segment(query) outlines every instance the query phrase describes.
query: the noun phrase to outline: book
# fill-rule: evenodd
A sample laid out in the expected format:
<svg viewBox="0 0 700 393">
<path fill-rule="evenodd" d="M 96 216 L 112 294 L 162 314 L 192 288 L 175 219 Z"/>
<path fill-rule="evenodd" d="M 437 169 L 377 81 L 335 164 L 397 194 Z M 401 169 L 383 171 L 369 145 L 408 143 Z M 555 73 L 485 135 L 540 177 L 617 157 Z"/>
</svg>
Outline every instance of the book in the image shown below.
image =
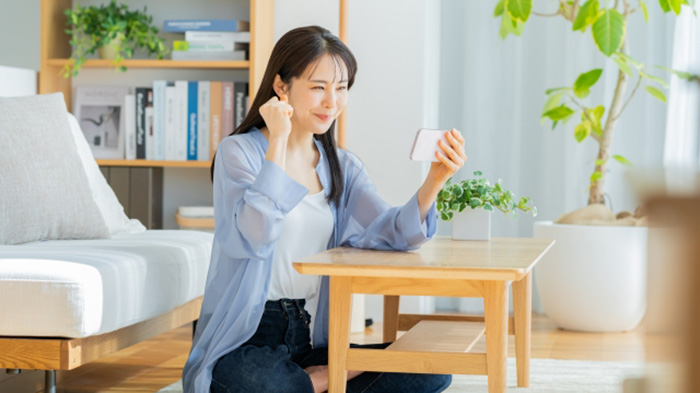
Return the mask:
<svg viewBox="0 0 700 393">
<path fill-rule="evenodd" d="M 136 120 L 136 159 L 146 159 L 146 123 L 145 111 L 148 101 L 148 92 L 149 88 L 145 87 L 137 87 L 135 90 L 136 112 L 135 116 Z"/>
<path fill-rule="evenodd" d="M 154 112 L 152 102 L 152 91 L 147 94 L 149 98 L 149 102 L 145 108 L 144 112 L 145 120 L 146 142 L 146 160 L 154 160 L 154 137 L 153 128 Z"/>
<path fill-rule="evenodd" d="M 176 153 L 176 160 L 181 161 L 186 161 L 188 157 L 187 153 L 188 151 L 188 81 L 176 81 L 175 83 L 176 91 L 176 101 L 175 112 L 177 128 L 176 129 L 175 147 Z"/>
<path fill-rule="evenodd" d="M 211 160 L 213 158 L 218 148 L 219 143 L 224 136 L 221 131 L 222 127 L 221 118 L 222 120 L 222 82 L 210 82 L 210 140 L 209 147 L 210 149 L 209 156 Z"/>
<path fill-rule="evenodd" d="M 167 86 L 167 81 L 163 80 L 155 80 L 153 83 L 153 108 L 154 112 L 153 125 L 153 130 L 154 150 L 153 159 L 158 160 L 165 160 L 165 154 L 165 90 Z"/>
<path fill-rule="evenodd" d="M 177 41 L 173 41 L 173 51 L 206 51 L 204 52 L 213 51 L 233 51 L 235 46 L 233 41 L 197 41 L 193 42 L 183 41 L 175 40 Z"/>
<path fill-rule="evenodd" d="M 90 147 L 94 157 L 98 159 L 123 159 L 125 155 L 124 118 L 124 112 L 125 98 L 128 93 L 128 86 L 77 86 L 75 94 L 75 104 L 73 112 L 76 117 Z"/>
<path fill-rule="evenodd" d="M 202 41 L 231 41 L 237 43 L 250 43 L 250 32 L 246 31 L 233 32 L 213 31 L 185 31 L 185 40 L 189 42 Z"/>
<path fill-rule="evenodd" d="M 210 123 L 210 91 L 211 83 L 208 81 L 199 81 L 198 94 L 198 105 L 197 109 L 198 117 L 197 152 L 197 160 L 202 161 L 209 161 Z"/>
<path fill-rule="evenodd" d="M 125 151 L 125 159 L 130 160 L 136 159 L 136 140 L 135 95 L 133 94 L 128 94 L 125 96 L 124 113 L 124 129 Z"/>
<path fill-rule="evenodd" d="M 176 150 L 176 145 L 178 129 L 176 99 L 177 101 L 177 91 L 174 82 L 167 82 L 167 85 L 165 89 L 165 136 L 165 160 L 174 161 L 178 160 Z"/>
<path fill-rule="evenodd" d="M 245 117 L 246 112 L 246 108 L 245 99 L 247 95 L 248 88 L 248 84 L 244 82 L 234 82 L 234 129 L 238 127 L 243 121 Z"/>
<path fill-rule="evenodd" d="M 172 60 L 246 60 L 247 56 L 246 51 L 240 50 L 234 51 L 173 51 L 171 55 Z"/>
<path fill-rule="evenodd" d="M 188 31 L 226 31 L 230 32 L 241 31 L 249 31 L 249 22 L 247 21 L 232 19 L 189 19 L 187 20 L 165 20 L 163 26 L 163 32 L 180 33 Z"/>
<path fill-rule="evenodd" d="M 198 98 L 198 81 L 188 81 L 187 112 L 187 128 L 188 132 L 187 137 L 187 160 L 197 160 L 197 134 L 198 122 L 197 118 Z"/>
<path fill-rule="evenodd" d="M 221 125 L 222 123 L 221 132 L 222 138 L 229 135 L 233 132 L 234 128 L 234 117 L 233 113 L 234 97 L 234 82 L 222 82 L 222 110 Z"/>
</svg>

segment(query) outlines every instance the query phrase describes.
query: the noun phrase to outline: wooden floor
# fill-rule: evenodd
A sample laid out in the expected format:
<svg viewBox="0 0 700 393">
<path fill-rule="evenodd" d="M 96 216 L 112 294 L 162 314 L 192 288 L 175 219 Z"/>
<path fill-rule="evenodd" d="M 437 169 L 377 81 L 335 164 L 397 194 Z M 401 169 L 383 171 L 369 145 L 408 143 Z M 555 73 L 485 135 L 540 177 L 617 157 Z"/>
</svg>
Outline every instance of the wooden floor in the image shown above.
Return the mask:
<svg viewBox="0 0 700 393">
<path fill-rule="evenodd" d="M 191 336 L 191 326 L 187 325 L 74 370 L 58 373 L 58 392 L 69 393 L 124 392 L 154 392 L 180 379 L 182 369 L 188 354 Z M 610 361 L 644 361 L 644 337 L 641 329 L 625 333 L 605 333 L 601 334 L 570 332 L 558 329 L 546 316 L 537 315 L 533 317 L 532 338 L 532 358 L 541 358 Z M 37 372 L 30 372 L 15 376 L 3 375 L 0 379 L 0 392 L 41 392 L 43 373 Z M 351 334 L 351 342 L 360 343 L 381 342 L 381 325 L 377 324 L 366 330 L 364 334 Z M 485 343 L 482 339 L 472 351 L 485 352 Z M 509 356 L 514 356 L 513 336 L 509 336 Z M 25 374 L 35 374 L 32 378 Z"/>
</svg>

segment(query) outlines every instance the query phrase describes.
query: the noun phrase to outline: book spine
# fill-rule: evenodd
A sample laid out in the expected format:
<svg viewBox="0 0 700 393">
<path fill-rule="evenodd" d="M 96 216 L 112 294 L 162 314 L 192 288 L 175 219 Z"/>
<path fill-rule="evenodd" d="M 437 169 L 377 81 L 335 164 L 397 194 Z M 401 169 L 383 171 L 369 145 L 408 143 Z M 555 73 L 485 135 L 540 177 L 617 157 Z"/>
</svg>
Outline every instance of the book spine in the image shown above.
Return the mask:
<svg viewBox="0 0 700 393">
<path fill-rule="evenodd" d="M 242 31 L 249 31 L 249 22 L 235 19 L 203 19 L 199 20 L 164 20 L 163 32 L 176 32 L 180 33 L 188 31 L 221 31 L 225 32 Z"/>
<path fill-rule="evenodd" d="M 246 99 L 248 88 L 248 84 L 244 82 L 236 82 L 234 85 L 234 128 L 237 128 L 243 121 L 245 117 L 246 111 Z"/>
<path fill-rule="evenodd" d="M 202 161 L 209 161 L 209 154 L 210 128 L 210 81 L 200 81 L 198 93 L 199 94 L 198 111 L 198 124 L 197 147 L 197 160 Z"/>
<path fill-rule="evenodd" d="M 234 82 L 222 82 L 222 128 L 221 132 L 222 136 L 225 135 L 229 135 L 233 132 L 234 128 L 233 108 L 234 92 L 233 93 L 234 86 Z"/>
<path fill-rule="evenodd" d="M 237 50 L 235 51 L 173 51 L 171 55 L 172 60 L 246 60 L 246 51 L 242 50 Z"/>
<path fill-rule="evenodd" d="M 188 84 L 188 120 L 187 125 L 188 129 L 187 160 L 197 160 L 197 128 L 198 124 L 197 117 L 198 95 L 198 81 L 190 81 Z"/>
<path fill-rule="evenodd" d="M 173 51 L 183 51 L 187 52 L 198 51 L 234 51 L 234 41 L 221 41 L 217 42 L 207 41 L 192 42 L 182 41 L 177 41 L 177 40 L 173 42 Z"/>
<path fill-rule="evenodd" d="M 188 114 L 188 81 L 176 81 L 175 85 L 177 90 L 176 119 L 178 125 L 176 135 L 176 156 L 178 161 L 187 161 L 187 146 L 188 148 L 187 140 L 188 130 L 187 126 Z"/>
<path fill-rule="evenodd" d="M 136 118 L 136 159 L 146 159 L 146 147 L 145 118 L 146 93 L 145 88 L 141 87 L 137 87 L 135 90 Z"/>
<path fill-rule="evenodd" d="M 250 43 L 250 32 L 224 32 L 192 31 L 185 31 L 185 41 L 192 43 L 199 41 L 229 41 L 237 43 Z"/>
<path fill-rule="evenodd" d="M 165 160 L 173 161 L 177 160 L 176 150 L 177 122 L 177 109 L 176 111 L 177 91 L 174 82 L 169 82 L 165 89 Z"/>
<path fill-rule="evenodd" d="M 225 136 L 221 133 L 222 127 L 222 82 L 211 82 L 210 87 L 210 159 L 212 159 L 217 151 L 220 140 Z"/>
<path fill-rule="evenodd" d="M 132 160 L 136 159 L 136 123 L 135 94 L 129 94 L 125 96 L 124 110 L 125 118 L 125 130 L 124 134 L 125 142 L 125 160 Z"/>
<path fill-rule="evenodd" d="M 144 109 L 144 127 L 146 135 L 146 160 L 154 160 L 154 143 L 153 120 L 153 93 L 152 88 L 146 88 L 146 101 Z"/>
<path fill-rule="evenodd" d="M 165 160 L 165 154 L 165 90 L 168 82 L 164 80 L 156 80 L 153 84 L 153 97 L 154 117 L 153 121 L 154 135 L 154 160 Z"/>
</svg>

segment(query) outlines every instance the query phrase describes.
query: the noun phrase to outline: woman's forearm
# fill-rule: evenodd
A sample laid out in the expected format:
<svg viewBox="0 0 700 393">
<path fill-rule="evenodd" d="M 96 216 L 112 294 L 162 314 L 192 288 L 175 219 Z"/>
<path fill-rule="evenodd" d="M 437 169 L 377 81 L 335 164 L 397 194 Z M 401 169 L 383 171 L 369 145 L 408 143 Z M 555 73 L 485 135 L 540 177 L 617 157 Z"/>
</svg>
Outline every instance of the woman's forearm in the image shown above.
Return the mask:
<svg viewBox="0 0 700 393">
<path fill-rule="evenodd" d="M 437 184 L 432 181 L 430 177 L 428 177 L 418 191 L 417 197 L 418 201 L 420 215 L 420 219 L 421 223 L 424 222 L 433 203 L 442 187 L 442 184 Z"/>
<path fill-rule="evenodd" d="M 276 137 L 278 138 L 271 137 L 269 141 L 268 148 L 265 159 L 273 162 L 283 170 L 285 170 L 286 163 L 286 159 L 287 143 L 288 139 L 283 137 Z"/>
</svg>

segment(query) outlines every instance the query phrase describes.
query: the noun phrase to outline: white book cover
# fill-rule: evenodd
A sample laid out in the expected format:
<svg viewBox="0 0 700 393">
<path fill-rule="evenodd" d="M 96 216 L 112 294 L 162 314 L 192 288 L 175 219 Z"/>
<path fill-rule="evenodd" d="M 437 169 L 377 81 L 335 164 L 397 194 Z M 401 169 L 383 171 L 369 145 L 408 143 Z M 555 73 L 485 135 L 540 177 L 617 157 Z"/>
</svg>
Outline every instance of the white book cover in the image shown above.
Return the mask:
<svg viewBox="0 0 700 393">
<path fill-rule="evenodd" d="M 124 125 L 125 153 L 125 159 L 130 160 L 136 160 L 136 137 L 135 94 L 127 94 L 125 97 L 124 112 L 125 110 L 124 117 L 125 121 Z"/>
<path fill-rule="evenodd" d="M 154 115 L 153 119 L 154 143 L 154 153 L 153 160 L 165 160 L 165 90 L 168 82 L 164 80 L 157 80 L 153 82 L 153 101 Z"/>
<path fill-rule="evenodd" d="M 188 81 L 176 81 L 175 85 L 177 93 L 176 98 L 176 119 L 177 125 L 175 143 L 175 152 L 176 160 L 181 161 L 187 161 L 188 135 Z"/>
<path fill-rule="evenodd" d="M 146 160 L 154 160 L 154 142 L 154 126 L 153 128 L 154 120 L 154 108 L 151 106 L 147 106 L 144 110 L 145 121 L 146 141 Z"/>
<path fill-rule="evenodd" d="M 198 84 L 198 112 L 197 159 L 200 161 L 209 161 L 210 124 L 210 81 L 200 81 Z"/>
<path fill-rule="evenodd" d="M 186 41 L 183 43 L 179 43 L 178 45 L 174 45 L 173 51 L 185 51 L 189 52 L 196 51 L 233 51 L 235 46 L 233 41 Z"/>
<path fill-rule="evenodd" d="M 97 159 L 123 159 L 125 155 L 125 107 L 125 98 L 128 93 L 128 86 L 77 86 L 75 92 L 75 103 L 73 111 L 90 146 L 93 156 Z"/>
<path fill-rule="evenodd" d="M 206 31 L 185 31 L 185 40 L 190 42 L 199 41 L 231 41 L 241 43 L 250 43 L 250 32 L 228 32 Z"/>
<path fill-rule="evenodd" d="M 178 130 L 177 111 L 177 91 L 173 82 L 170 82 L 168 86 L 165 89 L 165 160 L 172 161 L 177 160 L 176 150 L 175 147 L 177 138 L 176 135 Z"/>
</svg>

